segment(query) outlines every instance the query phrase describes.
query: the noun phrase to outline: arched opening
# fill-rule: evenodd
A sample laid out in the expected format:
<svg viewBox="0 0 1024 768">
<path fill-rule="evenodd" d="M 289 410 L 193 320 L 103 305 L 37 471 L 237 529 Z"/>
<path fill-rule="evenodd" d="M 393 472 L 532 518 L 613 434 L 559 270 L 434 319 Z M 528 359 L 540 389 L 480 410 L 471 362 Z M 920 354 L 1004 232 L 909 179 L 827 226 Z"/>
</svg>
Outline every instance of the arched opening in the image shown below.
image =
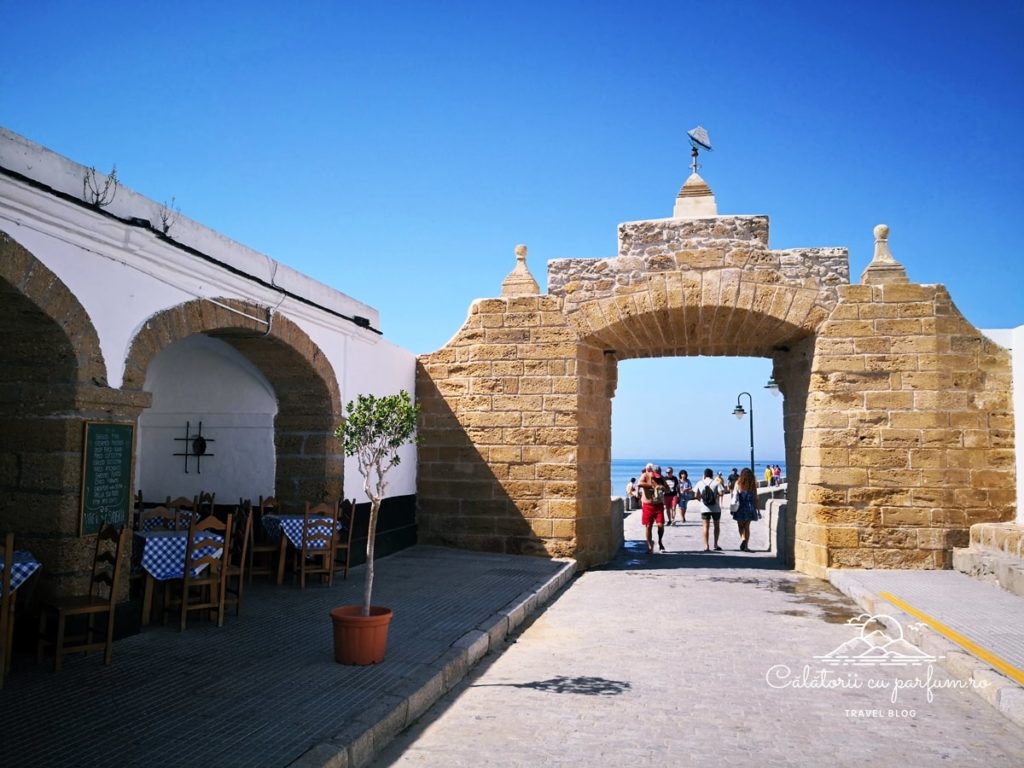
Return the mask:
<svg viewBox="0 0 1024 768">
<path fill-rule="evenodd" d="M 200 333 L 170 344 L 150 361 L 144 388 L 153 395 L 152 405 L 140 415 L 137 442 L 136 487 L 142 492 L 144 501 L 160 502 L 169 497 L 193 497 L 204 491 L 216 490 L 218 503 L 229 504 L 240 498 L 256 499 L 275 495 L 275 470 L 274 421 L 278 408 L 274 389 L 259 369 L 236 349 L 220 340 Z"/>
<path fill-rule="evenodd" d="M 321 351 L 303 331 L 282 314 L 273 315 L 269 326 L 260 318 L 271 318 L 267 308 L 236 300 L 220 299 L 215 301 L 198 300 L 163 311 L 148 320 L 133 341 L 126 363 L 125 389 L 143 389 L 149 381 L 158 382 L 168 396 L 180 403 L 190 390 L 166 383 L 167 365 L 156 357 L 176 343 L 201 333 L 208 341 L 194 340 L 168 353 L 188 362 L 189 369 L 206 378 L 213 372 L 200 370 L 205 364 L 231 371 L 232 380 L 245 382 L 252 406 L 263 412 L 248 412 L 249 425 L 263 434 L 252 448 L 263 456 L 261 467 L 269 465 L 268 452 L 259 446 L 266 438 L 266 423 L 258 424 L 257 416 L 269 416 L 269 400 L 256 392 L 264 381 L 270 387 L 278 405 L 273 420 L 274 476 L 242 496 L 250 497 L 272 491 L 287 508 L 298 509 L 307 501 L 341 497 L 344 466 L 342 449 L 332 432 L 341 417 L 340 393 L 334 371 Z M 223 409 L 224 391 L 212 383 L 201 390 L 203 401 L 197 399 L 189 413 L 198 419 L 219 408 L 220 418 L 228 416 Z M 171 464 L 173 473 L 184 479 L 185 457 L 175 457 L 181 464 Z M 235 448 L 232 461 L 241 461 L 248 451 Z M 176 413 L 182 439 L 187 419 Z M 153 426 L 168 414 L 157 412 L 153 418 Z M 237 355 L 226 354 L 224 347 L 230 347 Z M 152 380 L 149 369 L 156 364 Z M 205 485 L 203 490 L 221 491 Z M 160 448 L 169 454 L 177 451 Z"/>
<path fill-rule="evenodd" d="M 0 529 L 14 531 L 18 548 L 29 550 L 42 564 L 40 594 L 70 593 L 84 587 L 82 563 L 90 561 L 93 537 L 79 536 L 83 421 L 130 421 L 137 411 L 135 402 L 106 387 L 106 371 L 94 325 L 85 310 L 63 282 L 36 257 L 0 231 L 0 323 L 5 330 L 0 336 Z"/>
<path fill-rule="evenodd" d="M 648 461 L 658 467 L 671 489 L 665 505 L 664 541 L 672 566 L 708 565 L 709 559 L 686 556 L 704 553 L 703 528 L 699 505 L 692 490 L 708 468 L 727 490 L 738 473 L 754 464 L 754 477 L 763 487 L 758 488 L 758 507 L 763 517 L 750 525 L 749 554 L 741 553 L 739 529 L 730 512 L 731 493 L 720 500 L 718 507 L 721 551 L 713 559 L 721 567 L 720 557 L 726 557 L 730 568 L 755 560 L 762 568 L 767 560 L 785 562 L 792 556 L 792 543 L 783 535 L 786 487 L 765 481 L 764 469 L 779 466 L 780 482 L 786 471 L 783 419 L 783 398 L 777 387 L 765 387 L 772 375 L 772 362 L 764 358 L 715 357 L 673 357 L 620 360 L 617 366 L 617 387 L 612 403 L 611 453 L 611 495 L 623 498 L 628 515 L 624 527 L 624 546 L 633 556 L 647 553 L 639 498 L 631 505 L 626 494 L 627 484 L 638 479 Z M 715 547 L 713 520 L 709 519 L 707 547 Z M 691 488 L 687 507 L 678 490 Z M 658 528 L 652 530 L 653 545 L 658 553 Z M 733 417 L 739 404 L 739 419 Z"/>
</svg>

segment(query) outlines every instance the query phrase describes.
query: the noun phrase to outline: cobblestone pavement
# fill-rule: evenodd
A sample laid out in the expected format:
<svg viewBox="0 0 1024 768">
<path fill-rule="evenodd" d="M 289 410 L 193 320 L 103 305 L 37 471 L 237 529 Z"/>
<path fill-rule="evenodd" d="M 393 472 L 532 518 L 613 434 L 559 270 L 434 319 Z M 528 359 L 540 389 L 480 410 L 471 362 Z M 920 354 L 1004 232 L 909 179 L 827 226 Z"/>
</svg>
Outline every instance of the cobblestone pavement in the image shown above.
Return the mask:
<svg viewBox="0 0 1024 768">
<path fill-rule="evenodd" d="M 831 667 L 817 658 L 858 637 L 861 630 L 846 623 L 861 610 L 828 583 L 779 569 L 767 554 L 736 552 L 735 524 L 723 522 L 722 553 L 700 554 L 699 521 L 666 531 L 666 554 L 646 555 L 636 512 L 626 522 L 627 550 L 610 566 L 583 574 L 517 635 L 510 636 L 505 652 L 492 655 L 379 756 L 373 766 L 629 766 L 823 766 L 1024 766 L 1024 731 L 991 708 L 974 691 L 940 687 L 953 682 L 939 667 L 925 666 Z M 839 687 L 815 686 L 824 679 Z"/>
</svg>

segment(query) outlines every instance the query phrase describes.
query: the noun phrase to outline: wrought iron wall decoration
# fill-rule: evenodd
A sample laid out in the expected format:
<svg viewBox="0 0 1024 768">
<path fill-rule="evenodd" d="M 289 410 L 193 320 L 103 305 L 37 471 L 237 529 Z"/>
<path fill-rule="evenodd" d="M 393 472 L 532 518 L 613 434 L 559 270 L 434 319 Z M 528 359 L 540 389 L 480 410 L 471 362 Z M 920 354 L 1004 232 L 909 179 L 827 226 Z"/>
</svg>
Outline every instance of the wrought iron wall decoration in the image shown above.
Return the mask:
<svg viewBox="0 0 1024 768">
<path fill-rule="evenodd" d="M 195 457 L 196 461 L 196 472 L 201 474 L 201 460 L 205 457 L 212 457 L 215 455 L 207 452 L 208 444 L 216 441 L 215 439 L 202 437 L 202 422 L 200 421 L 198 425 L 198 431 L 193 435 L 190 430 L 190 422 L 186 421 L 185 438 L 174 438 L 175 441 L 184 441 L 186 450 L 182 453 L 174 453 L 173 456 L 183 456 L 185 464 L 184 469 L 186 474 L 189 474 L 188 463 L 189 457 Z"/>
</svg>

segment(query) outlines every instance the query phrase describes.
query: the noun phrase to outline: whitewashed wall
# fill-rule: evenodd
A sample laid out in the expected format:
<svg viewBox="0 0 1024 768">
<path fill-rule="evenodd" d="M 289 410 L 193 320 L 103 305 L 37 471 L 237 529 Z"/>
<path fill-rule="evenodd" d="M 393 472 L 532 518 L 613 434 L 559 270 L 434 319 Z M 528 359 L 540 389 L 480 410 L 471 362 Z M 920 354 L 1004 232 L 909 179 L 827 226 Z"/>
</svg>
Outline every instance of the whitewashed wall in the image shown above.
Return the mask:
<svg viewBox="0 0 1024 768">
<path fill-rule="evenodd" d="M 270 307 L 300 327 L 317 344 L 335 371 L 343 404 L 360 393 L 391 394 L 403 388 L 414 393 L 415 355 L 394 345 L 375 332 L 333 314 L 365 318 L 374 329 L 381 325 L 378 310 L 181 216 L 169 232 L 176 241 L 197 250 L 231 268 L 210 263 L 156 237 L 152 231 L 113 219 L 7 174 L 0 174 L 0 228 L 54 272 L 80 301 L 95 326 L 107 369 L 107 385 L 118 389 L 123 382 L 125 362 L 132 340 L 150 316 L 196 298 L 235 297 Z M 0 166 L 56 191 L 81 199 L 85 167 L 0 128 Z M 158 225 L 160 204 L 121 186 L 113 202 L 103 210 L 119 217 L 145 219 Z M 403 461 L 390 482 L 389 495 L 415 493 L 415 447 L 402 451 Z M 361 479 L 350 461 L 346 466 L 345 496 L 364 500 Z M 145 494 L 160 486 L 154 476 L 144 474 L 139 477 Z M 159 430 L 160 410 L 146 416 L 146 429 Z M 241 483 L 253 480 L 239 478 L 239 495 L 251 496 L 255 491 L 241 492 Z M 302 222 L 281 222 L 282 227 L 302 227 Z M 189 488 L 176 485 L 172 496 Z M 150 472 L 142 460 L 139 472 Z M 143 453 L 154 450 L 147 440 Z M 285 290 L 305 300 L 285 296 Z"/>
<path fill-rule="evenodd" d="M 202 491 L 216 493 L 216 503 L 231 504 L 244 497 L 258 502 L 259 496 L 275 496 L 274 417 L 277 411 L 277 400 L 271 385 L 254 365 L 233 347 L 219 340 L 199 335 L 177 342 L 156 355 L 149 367 L 144 388 L 153 394 L 152 406 L 140 415 L 137 439 L 136 488 L 142 491 L 145 501 L 162 501 L 167 497 L 193 497 Z M 208 440 L 206 458 L 188 457 L 187 472 L 185 457 L 173 455 L 183 452 L 186 422 L 194 436 L 201 425 L 203 437 Z"/>
</svg>

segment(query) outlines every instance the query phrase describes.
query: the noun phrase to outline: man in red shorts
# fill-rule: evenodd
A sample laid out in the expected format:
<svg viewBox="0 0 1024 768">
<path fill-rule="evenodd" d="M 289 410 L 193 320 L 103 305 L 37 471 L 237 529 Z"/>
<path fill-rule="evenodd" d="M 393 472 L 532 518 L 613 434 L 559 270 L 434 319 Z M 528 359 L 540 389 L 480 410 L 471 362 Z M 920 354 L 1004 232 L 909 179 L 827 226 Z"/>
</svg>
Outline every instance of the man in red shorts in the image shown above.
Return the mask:
<svg viewBox="0 0 1024 768">
<path fill-rule="evenodd" d="M 658 527 L 658 542 L 660 551 L 665 551 L 663 540 L 665 519 L 664 506 L 664 487 L 660 475 L 652 464 L 648 462 L 638 484 L 641 489 L 643 498 L 642 509 L 642 522 L 645 528 L 647 548 L 648 553 L 653 553 L 653 547 L 652 528 L 656 523 Z"/>
</svg>

